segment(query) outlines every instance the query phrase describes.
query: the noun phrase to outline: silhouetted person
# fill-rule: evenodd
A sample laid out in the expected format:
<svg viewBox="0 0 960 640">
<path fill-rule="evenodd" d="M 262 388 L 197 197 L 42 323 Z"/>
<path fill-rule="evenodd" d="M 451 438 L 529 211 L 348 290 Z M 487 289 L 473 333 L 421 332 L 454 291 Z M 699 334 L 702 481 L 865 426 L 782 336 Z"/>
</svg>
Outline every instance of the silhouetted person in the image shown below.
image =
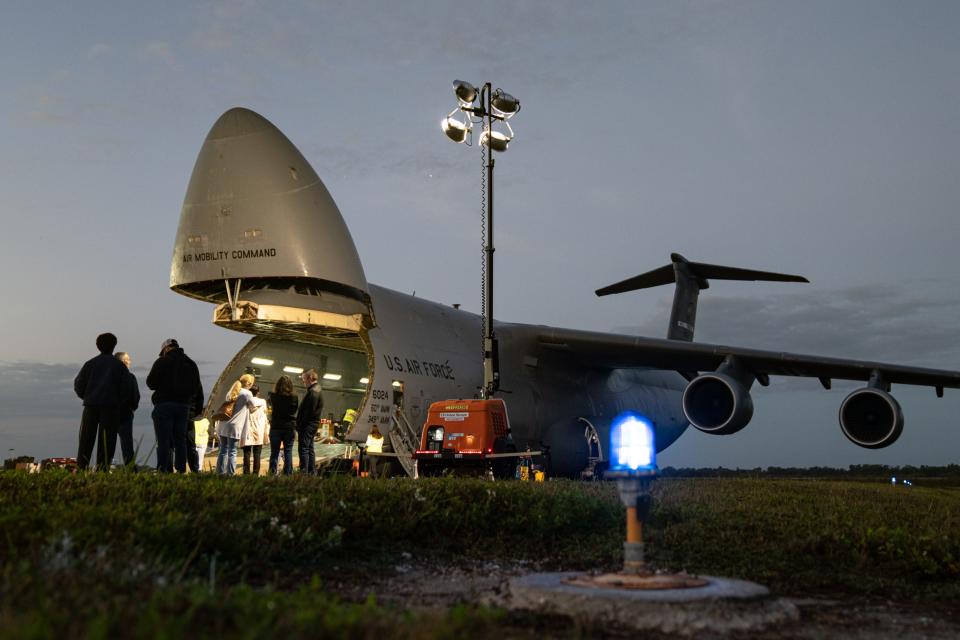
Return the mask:
<svg viewBox="0 0 960 640">
<path fill-rule="evenodd" d="M 97 460 L 97 469 L 108 470 L 115 452 L 118 424 L 118 407 L 122 398 L 122 382 L 126 369 L 112 354 L 117 342 L 116 336 L 111 333 L 104 333 L 97 337 L 96 344 L 100 354 L 84 363 L 74 382 L 75 393 L 83 400 L 83 410 L 80 427 L 77 463 L 79 469 L 88 469 L 95 441 L 99 440 Z"/>
<path fill-rule="evenodd" d="M 118 407 L 118 433 L 123 462 L 126 467 L 134 469 L 136 465 L 136 453 L 133 441 L 132 426 L 134 414 L 138 407 L 140 399 L 140 395 L 137 381 L 135 375 L 130 371 L 131 359 L 127 352 L 117 352 L 114 357 L 124 365 L 126 370 L 122 379 L 121 385 L 122 389 L 121 393 L 123 400 Z"/>
<path fill-rule="evenodd" d="M 159 358 L 155 361 L 147 378 L 147 387 L 154 391 L 152 398 L 154 406 L 152 414 L 157 442 L 157 469 L 162 472 L 171 472 L 175 469 L 182 474 L 186 472 L 188 425 L 190 417 L 202 413 L 203 393 L 197 365 L 186 355 L 174 338 L 163 341 Z M 174 455 L 171 461 L 171 447 Z"/>
<path fill-rule="evenodd" d="M 317 373 L 313 368 L 301 373 L 301 379 L 307 390 L 303 400 L 300 404 L 297 414 L 297 426 L 298 448 L 301 473 L 315 473 L 315 457 L 314 438 L 319 426 L 323 405 L 322 392 Z"/>
<path fill-rule="evenodd" d="M 268 394 L 268 402 L 272 409 L 271 427 L 269 437 L 271 447 L 269 473 L 274 476 L 278 471 L 279 457 L 282 449 L 284 459 L 283 474 L 288 475 L 293 473 L 293 449 L 296 432 L 296 425 L 298 405 L 298 396 L 294 394 L 292 380 L 287 376 L 281 375 L 276 382 L 273 393 Z"/>
</svg>

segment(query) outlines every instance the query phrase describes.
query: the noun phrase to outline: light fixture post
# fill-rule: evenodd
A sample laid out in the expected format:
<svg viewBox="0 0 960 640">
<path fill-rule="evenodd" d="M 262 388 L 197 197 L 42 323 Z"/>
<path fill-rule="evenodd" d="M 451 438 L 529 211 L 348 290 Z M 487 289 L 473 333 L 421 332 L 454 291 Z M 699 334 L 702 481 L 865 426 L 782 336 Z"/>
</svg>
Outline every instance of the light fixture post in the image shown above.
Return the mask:
<svg viewBox="0 0 960 640">
<path fill-rule="evenodd" d="M 675 574 L 652 571 L 645 563 L 642 530 L 650 509 L 651 501 L 651 486 L 658 474 L 656 462 L 655 429 L 651 421 L 632 411 L 626 411 L 615 417 L 610 426 L 610 467 L 604 474 L 606 478 L 616 479 L 620 498 L 626 512 L 626 539 L 624 543 L 624 562 L 622 570 L 614 574 L 587 574 L 564 579 L 563 584 L 578 586 L 640 590 L 658 590 L 702 587 L 708 584 L 707 580 L 682 573 Z"/>
<path fill-rule="evenodd" d="M 639 575 L 648 573 L 645 563 L 642 529 L 650 508 L 650 488 L 658 473 L 655 448 L 653 424 L 639 415 L 628 411 L 616 416 L 611 425 L 610 441 L 611 465 L 605 476 L 616 479 L 619 495 L 626 512 L 626 540 L 624 544 L 624 561 L 623 574 Z"/>
<path fill-rule="evenodd" d="M 651 475 L 623 477 L 617 479 L 618 491 L 622 502 L 626 509 L 626 539 L 624 543 L 624 562 L 623 573 L 630 574 L 642 574 L 647 572 L 644 557 L 644 546 L 642 534 L 642 528 L 649 512 L 650 502 L 650 489 L 655 476 L 655 472 L 647 472 Z"/>
<path fill-rule="evenodd" d="M 493 150 L 488 147 L 486 170 L 487 174 L 486 215 L 487 236 L 484 250 L 486 263 L 485 268 L 486 273 L 484 293 L 484 306 L 485 310 L 483 343 L 484 347 L 484 381 L 481 395 L 485 398 L 491 398 L 499 386 L 498 358 L 495 353 L 497 346 L 493 324 L 494 240 L 493 212 L 494 196 L 494 163 Z M 491 83 L 486 82 L 481 91 L 481 103 L 486 119 L 486 131 L 492 133 L 493 118 L 491 101 L 492 97 Z"/>
</svg>

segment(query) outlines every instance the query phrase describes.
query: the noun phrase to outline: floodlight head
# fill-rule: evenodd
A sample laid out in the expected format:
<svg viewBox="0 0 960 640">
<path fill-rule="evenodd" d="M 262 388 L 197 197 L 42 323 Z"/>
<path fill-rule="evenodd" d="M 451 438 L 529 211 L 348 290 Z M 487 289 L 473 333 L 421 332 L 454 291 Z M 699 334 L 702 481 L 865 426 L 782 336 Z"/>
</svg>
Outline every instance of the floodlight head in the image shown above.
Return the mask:
<svg viewBox="0 0 960 640">
<path fill-rule="evenodd" d="M 441 127 L 446 136 L 456 143 L 464 143 L 472 128 L 469 119 L 462 121 L 452 117 L 460 109 L 454 109 L 450 114 L 441 121 Z"/>
<path fill-rule="evenodd" d="M 485 146 L 495 151 L 500 152 L 506 151 L 510 142 L 514 135 L 512 128 L 507 121 L 502 121 L 508 131 L 507 133 L 487 129 L 481 134 L 480 143 Z"/>
<path fill-rule="evenodd" d="M 629 411 L 620 414 L 611 422 L 610 441 L 610 468 L 607 475 L 613 477 L 626 477 L 651 476 L 657 473 L 653 426 L 649 420 L 634 412 Z"/>
<path fill-rule="evenodd" d="M 495 91 L 491 100 L 491 109 L 494 116 L 507 120 L 518 112 L 520 108 L 520 103 L 516 98 L 498 88 Z"/>
<path fill-rule="evenodd" d="M 466 107 L 471 105 L 475 100 L 477 96 L 477 89 L 471 84 L 465 81 L 459 80 L 454 80 L 453 85 L 454 91 L 460 105 Z"/>
<path fill-rule="evenodd" d="M 512 138 L 501 132 L 497 131 L 485 131 L 481 134 L 480 141 L 481 144 L 493 150 L 493 151 L 502 152 L 507 150 L 509 143 Z"/>
</svg>

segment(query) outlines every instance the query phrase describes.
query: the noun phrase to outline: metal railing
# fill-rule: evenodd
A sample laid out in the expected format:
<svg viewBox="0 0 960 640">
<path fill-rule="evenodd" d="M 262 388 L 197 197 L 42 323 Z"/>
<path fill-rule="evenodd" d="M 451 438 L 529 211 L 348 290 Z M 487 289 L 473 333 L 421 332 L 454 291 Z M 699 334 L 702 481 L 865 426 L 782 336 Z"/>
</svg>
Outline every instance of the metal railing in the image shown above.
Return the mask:
<svg viewBox="0 0 960 640">
<path fill-rule="evenodd" d="M 393 421 L 395 428 L 390 431 L 389 436 L 398 460 L 406 472 L 410 477 L 414 477 L 414 463 L 412 455 L 417 448 L 419 441 L 419 436 L 410 425 L 402 411 L 398 409 L 393 413 Z"/>
</svg>

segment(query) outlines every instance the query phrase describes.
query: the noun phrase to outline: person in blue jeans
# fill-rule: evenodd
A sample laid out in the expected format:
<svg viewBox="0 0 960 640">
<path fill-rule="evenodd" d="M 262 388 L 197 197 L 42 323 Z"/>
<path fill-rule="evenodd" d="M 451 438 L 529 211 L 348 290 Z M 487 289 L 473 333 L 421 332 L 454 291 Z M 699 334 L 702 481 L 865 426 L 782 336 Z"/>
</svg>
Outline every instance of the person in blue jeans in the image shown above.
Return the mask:
<svg viewBox="0 0 960 640">
<path fill-rule="evenodd" d="M 307 390 L 297 412 L 296 425 L 298 440 L 299 466 L 301 473 L 312 474 L 316 473 L 315 458 L 314 437 L 319 427 L 323 406 L 322 390 L 316 370 L 310 369 L 301 374 L 301 379 Z"/>
<path fill-rule="evenodd" d="M 217 474 L 235 476 L 238 443 L 240 439 L 245 437 L 251 412 L 259 410 L 253 401 L 253 396 L 249 389 L 255 384 L 254 375 L 244 374 L 234 382 L 227 394 L 226 401 L 234 403 L 230 419 L 218 421 L 216 431 L 221 444 L 217 460 Z"/>
<path fill-rule="evenodd" d="M 296 424 L 298 405 L 298 397 L 294 392 L 292 380 L 288 376 L 282 375 L 276 382 L 273 392 L 268 394 L 268 403 L 271 409 L 270 452 L 269 475 L 276 475 L 278 470 L 281 446 L 284 460 L 283 469 L 284 475 L 289 475 L 293 473 L 293 449 L 296 432 Z"/>
<path fill-rule="evenodd" d="M 203 392 L 197 365 L 184 352 L 175 338 L 163 341 L 159 358 L 155 361 L 147 378 L 147 387 L 153 391 L 152 398 L 154 406 L 152 415 L 157 443 L 157 471 L 169 473 L 175 469 L 180 473 L 186 473 L 187 451 L 187 434 L 189 418 L 203 412 Z"/>
</svg>

